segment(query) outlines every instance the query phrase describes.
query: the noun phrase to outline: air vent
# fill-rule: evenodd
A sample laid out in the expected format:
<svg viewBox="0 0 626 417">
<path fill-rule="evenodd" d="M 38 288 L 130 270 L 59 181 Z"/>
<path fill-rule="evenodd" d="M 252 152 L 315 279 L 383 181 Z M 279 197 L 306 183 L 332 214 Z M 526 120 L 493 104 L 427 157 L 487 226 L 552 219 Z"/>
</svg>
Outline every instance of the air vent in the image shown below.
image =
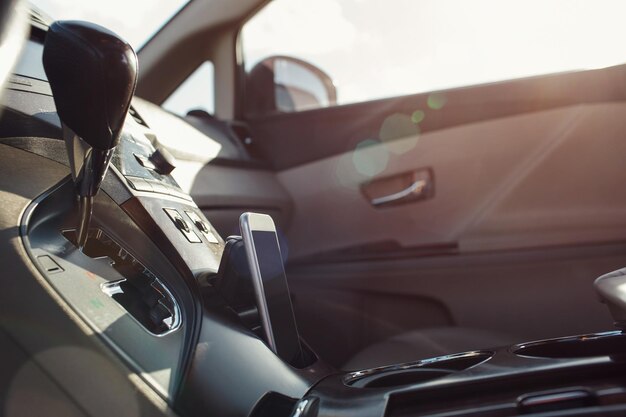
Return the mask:
<svg viewBox="0 0 626 417">
<path fill-rule="evenodd" d="M 52 21 L 52 19 L 39 9 L 34 6 L 31 6 L 29 16 L 31 23 L 35 26 L 41 28 L 39 29 L 47 30 Z"/>
<path fill-rule="evenodd" d="M 149 128 L 149 126 L 147 124 L 132 106 L 130 106 L 129 111 L 130 116 L 139 124 L 145 127 Z"/>
</svg>

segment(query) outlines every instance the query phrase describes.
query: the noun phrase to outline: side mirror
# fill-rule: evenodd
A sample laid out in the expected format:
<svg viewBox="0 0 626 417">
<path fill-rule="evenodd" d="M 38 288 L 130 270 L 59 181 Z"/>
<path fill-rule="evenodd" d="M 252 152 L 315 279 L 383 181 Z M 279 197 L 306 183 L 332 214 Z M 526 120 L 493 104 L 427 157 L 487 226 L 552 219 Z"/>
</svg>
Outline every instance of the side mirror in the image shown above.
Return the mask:
<svg viewBox="0 0 626 417">
<path fill-rule="evenodd" d="M 332 79 L 322 70 L 307 62 L 295 58 L 284 56 L 273 56 L 264 59 L 253 67 L 246 77 L 246 111 L 247 115 L 260 116 L 278 112 L 285 113 L 327 107 L 335 105 L 337 101 L 337 93 Z"/>
</svg>

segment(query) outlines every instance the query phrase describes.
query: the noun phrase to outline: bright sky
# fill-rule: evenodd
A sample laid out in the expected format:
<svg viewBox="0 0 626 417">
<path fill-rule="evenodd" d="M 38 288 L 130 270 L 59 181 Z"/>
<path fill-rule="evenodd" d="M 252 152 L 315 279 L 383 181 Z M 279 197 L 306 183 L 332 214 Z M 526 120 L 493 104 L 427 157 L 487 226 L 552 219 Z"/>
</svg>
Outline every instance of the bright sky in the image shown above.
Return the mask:
<svg viewBox="0 0 626 417">
<path fill-rule="evenodd" d="M 619 0 L 288 0 L 274 0 L 244 27 L 244 54 L 248 67 L 269 55 L 291 55 L 311 62 L 330 74 L 337 86 L 339 103 L 344 103 L 562 71 L 602 67 L 626 62 L 626 23 L 626 1 Z M 87 0 L 33 0 L 34 4 L 56 19 L 83 19 L 102 24 L 123 36 L 137 48 L 184 4 L 185 0 L 109 0 L 103 2 Z M 188 88 L 189 101 L 199 102 L 206 99 L 206 89 Z M 179 95 L 178 102 L 186 98 Z"/>
<path fill-rule="evenodd" d="M 121 36 L 136 49 L 140 47 L 189 0 L 105 0 L 101 1 L 91 0 L 28 0 L 34 5 L 50 16 L 54 20 L 84 20 L 99 24 L 111 30 Z"/>
<path fill-rule="evenodd" d="M 345 103 L 378 98 L 569 70 L 602 67 L 626 62 L 626 23 L 626 1 L 620 0 L 470 0 L 274 0 L 244 27 L 244 52 L 248 67 L 267 55 L 291 55 L 311 62 L 330 74 L 337 86 L 339 103 Z"/>
</svg>

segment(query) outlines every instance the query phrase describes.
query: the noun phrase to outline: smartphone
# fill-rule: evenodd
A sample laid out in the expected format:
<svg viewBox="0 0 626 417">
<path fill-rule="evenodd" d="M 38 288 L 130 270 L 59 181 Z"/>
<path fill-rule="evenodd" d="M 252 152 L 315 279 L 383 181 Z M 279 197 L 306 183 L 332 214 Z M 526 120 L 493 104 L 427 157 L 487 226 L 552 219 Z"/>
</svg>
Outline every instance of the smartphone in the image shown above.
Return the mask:
<svg viewBox="0 0 626 417">
<path fill-rule="evenodd" d="M 243 213 L 240 218 L 240 226 L 257 301 L 257 305 L 264 334 L 270 348 L 280 357 L 288 363 L 300 362 L 302 351 L 291 300 L 275 225 L 271 217 L 267 215 L 255 213 Z"/>
</svg>

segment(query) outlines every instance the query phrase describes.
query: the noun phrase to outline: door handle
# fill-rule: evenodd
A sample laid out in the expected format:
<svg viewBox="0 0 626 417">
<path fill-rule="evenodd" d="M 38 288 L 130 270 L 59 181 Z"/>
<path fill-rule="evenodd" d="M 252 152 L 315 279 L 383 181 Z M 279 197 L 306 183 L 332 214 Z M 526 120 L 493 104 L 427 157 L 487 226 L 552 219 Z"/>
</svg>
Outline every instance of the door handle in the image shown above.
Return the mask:
<svg viewBox="0 0 626 417">
<path fill-rule="evenodd" d="M 370 201 L 373 206 L 378 206 L 395 203 L 399 203 L 406 199 L 413 199 L 417 196 L 419 197 L 422 193 L 426 186 L 426 181 L 421 179 L 415 181 L 408 187 L 398 192 L 391 194 L 371 199 Z"/>
<path fill-rule="evenodd" d="M 363 185 L 361 188 L 364 195 L 371 205 L 378 208 L 389 206 L 405 204 L 431 198 L 434 194 L 434 186 L 432 168 L 424 168 L 375 180 Z"/>
</svg>

